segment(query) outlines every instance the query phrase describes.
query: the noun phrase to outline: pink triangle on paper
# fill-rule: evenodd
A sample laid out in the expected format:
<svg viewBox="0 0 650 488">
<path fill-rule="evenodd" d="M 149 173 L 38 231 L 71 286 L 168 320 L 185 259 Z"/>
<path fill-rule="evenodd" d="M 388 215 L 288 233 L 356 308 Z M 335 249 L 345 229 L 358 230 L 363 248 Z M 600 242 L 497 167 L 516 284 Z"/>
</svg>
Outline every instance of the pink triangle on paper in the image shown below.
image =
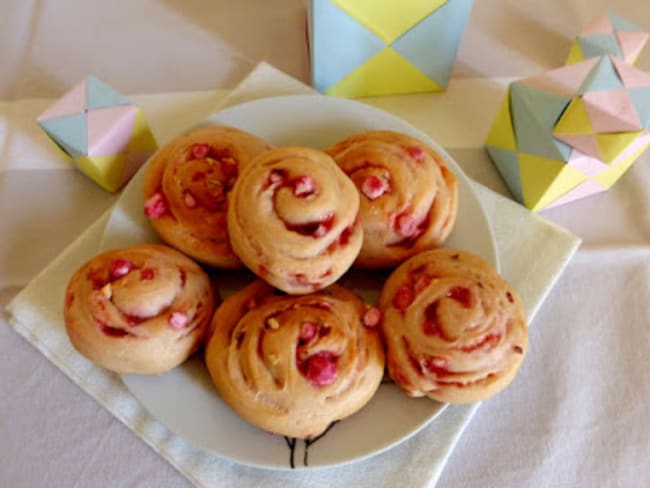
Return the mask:
<svg viewBox="0 0 650 488">
<path fill-rule="evenodd" d="M 108 156 L 125 152 L 132 135 L 137 107 L 124 105 L 88 110 L 87 114 L 88 118 L 87 126 L 88 140 L 88 156 Z"/>
<path fill-rule="evenodd" d="M 624 132 L 641 130 L 642 126 L 637 113 L 630 99 L 626 89 L 620 89 L 616 90 L 612 90 L 589 92 L 582 96 L 589 119 L 595 132 L 602 133 Z"/>
<path fill-rule="evenodd" d="M 618 31 L 616 35 L 623 54 L 623 59 L 629 63 L 633 63 L 643 48 L 650 37 L 650 33 L 646 32 L 640 32 Z"/>
<path fill-rule="evenodd" d="M 645 87 L 650 86 L 650 74 L 644 71 L 638 69 L 619 59 L 612 57 L 613 62 L 620 79 L 622 80 L 623 84 L 626 88 Z"/>
<path fill-rule="evenodd" d="M 55 118 L 76 114 L 83 113 L 86 107 L 86 80 L 82 80 L 56 102 L 38 116 L 37 121 L 39 122 Z"/>
<path fill-rule="evenodd" d="M 589 35 L 600 34 L 605 34 L 612 33 L 614 29 L 610 21 L 605 12 L 603 12 L 589 22 L 581 32 L 580 35 L 581 37 Z"/>
<path fill-rule="evenodd" d="M 559 206 L 573 201 L 605 191 L 607 189 L 594 181 L 588 179 L 559 198 L 546 207 L 546 209 Z"/>
<path fill-rule="evenodd" d="M 581 85 L 584 80 L 594 67 L 599 58 L 591 58 L 584 61 L 549 71 L 539 76 L 535 76 L 521 80 L 521 84 L 540 89 L 557 95 L 573 97 Z"/>
<path fill-rule="evenodd" d="M 599 146 L 594 134 L 564 134 L 560 135 L 554 134 L 555 137 L 568 144 L 575 149 L 584 154 L 596 158 L 600 158 L 601 156 Z"/>
<path fill-rule="evenodd" d="M 589 177 L 595 176 L 610 167 L 598 158 L 584 153 L 576 149 L 572 151 L 569 159 L 567 162 L 568 165 Z"/>
</svg>

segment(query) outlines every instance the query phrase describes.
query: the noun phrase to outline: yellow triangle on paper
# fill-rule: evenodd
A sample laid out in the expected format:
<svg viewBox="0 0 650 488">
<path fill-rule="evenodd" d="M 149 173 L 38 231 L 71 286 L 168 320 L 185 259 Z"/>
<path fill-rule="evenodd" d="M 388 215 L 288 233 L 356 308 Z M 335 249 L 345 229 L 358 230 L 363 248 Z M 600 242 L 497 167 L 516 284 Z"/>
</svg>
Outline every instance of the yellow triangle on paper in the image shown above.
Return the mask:
<svg viewBox="0 0 650 488">
<path fill-rule="evenodd" d="M 575 97 L 569 104 L 560 118 L 557 122 L 553 130 L 553 134 L 560 135 L 593 134 L 594 130 L 589 119 L 584 102 L 581 97 Z"/>
<path fill-rule="evenodd" d="M 492 146 L 502 149 L 517 151 L 516 139 L 512 122 L 512 118 L 510 108 L 510 89 L 508 89 L 497 114 L 494 120 L 487 137 L 486 144 Z"/>
<path fill-rule="evenodd" d="M 569 54 L 566 61 L 565 60 L 565 65 L 575 64 L 584 60 L 584 55 L 580 47 L 579 43 L 577 39 L 575 39 L 570 48 Z"/>
<path fill-rule="evenodd" d="M 634 131 L 632 132 L 598 134 L 596 134 L 596 138 L 602 158 L 605 163 L 610 163 L 616 159 L 638 136 L 642 134 L 643 131 Z"/>
<path fill-rule="evenodd" d="M 374 96 L 420 92 L 442 91 L 442 88 L 407 60 L 390 48 L 385 48 L 325 92 L 328 95 L 346 97 L 355 97 Z"/>
<path fill-rule="evenodd" d="M 534 211 L 541 210 L 588 178 L 586 176 L 562 161 L 548 159 L 525 153 L 519 153 L 520 173 L 524 203 L 526 207 Z"/>
<path fill-rule="evenodd" d="M 138 108 L 135 115 L 134 126 L 130 141 L 127 150 L 132 152 L 141 151 L 153 151 L 157 149 L 157 143 L 141 110 Z"/>
<path fill-rule="evenodd" d="M 122 177 L 126 160 L 126 157 L 123 153 L 109 156 L 95 156 L 91 157 L 85 156 L 79 157 L 74 160 L 79 169 L 106 190 L 113 192 L 120 188 L 122 181 Z"/>
<path fill-rule="evenodd" d="M 387 44 L 391 43 L 409 29 L 446 3 L 446 0 L 331 0 L 333 4 L 347 13 L 365 27 L 375 34 Z"/>
<path fill-rule="evenodd" d="M 594 180 L 606 188 L 610 188 L 632 165 L 648 147 L 650 144 L 650 140 L 649 142 L 640 146 L 640 148 L 624 158 L 619 162 L 592 178 Z"/>
</svg>

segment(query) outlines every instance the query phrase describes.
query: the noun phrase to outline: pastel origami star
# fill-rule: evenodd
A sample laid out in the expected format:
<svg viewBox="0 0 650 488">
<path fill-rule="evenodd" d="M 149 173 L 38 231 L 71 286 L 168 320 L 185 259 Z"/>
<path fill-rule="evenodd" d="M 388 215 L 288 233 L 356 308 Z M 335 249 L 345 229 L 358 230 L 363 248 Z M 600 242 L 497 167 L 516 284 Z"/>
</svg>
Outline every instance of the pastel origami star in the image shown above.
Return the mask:
<svg viewBox="0 0 650 488">
<path fill-rule="evenodd" d="M 631 166 L 650 143 L 650 75 L 613 56 L 593 58 L 512 83 L 488 135 L 486 147 L 491 157 L 516 199 L 532 210 L 558 205 L 608 189 Z"/>
<path fill-rule="evenodd" d="M 442 91 L 447 87 L 464 29 L 473 5 L 472 0 L 310 0 L 309 29 L 313 86 L 324 94 L 348 97 L 370 96 L 429 91 Z"/>
<path fill-rule="evenodd" d="M 600 56 L 608 54 L 619 58 L 633 65 L 641 51 L 650 37 L 650 33 L 631 23 L 611 13 L 603 12 L 591 21 L 583 30 L 574 41 L 565 64 L 572 64 L 588 58 Z"/>
<path fill-rule="evenodd" d="M 122 187 L 157 148 L 157 144 L 139 107 L 93 76 L 88 76 L 40 115 L 37 120 L 44 131 L 65 153 L 71 157 L 79 169 L 106 190 L 115 191 Z"/>
</svg>

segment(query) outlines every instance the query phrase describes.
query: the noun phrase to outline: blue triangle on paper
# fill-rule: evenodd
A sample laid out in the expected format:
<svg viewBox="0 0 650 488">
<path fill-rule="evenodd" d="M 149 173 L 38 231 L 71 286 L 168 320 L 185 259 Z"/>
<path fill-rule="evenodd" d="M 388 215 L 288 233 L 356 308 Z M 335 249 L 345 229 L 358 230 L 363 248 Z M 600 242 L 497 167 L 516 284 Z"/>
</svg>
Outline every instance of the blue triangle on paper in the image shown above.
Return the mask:
<svg viewBox="0 0 650 488">
<path fill-rule="evenodd" d="M 638 32 L 644 30 L 639 27 L 616 15 L 611 13 L 607 13 L 607 16 L 615 31 Z"/>
<path fill-rule="evenodd" d="M 516 200 L 523 203 L 523 194 L 518 156 L 516 152 L 490 146 L 485 146 L 493 162 Z"/>
<path fill-rule="evenodd" d="M 645 130 L 650 128 L 650 87 L 637 87 L 635 88 L 630 88 L 627 90 L 631 101 L 637 112 L 642 126 Z"/>
<path fill-rule="evenodd" d="M 516 137 L 518 150 L 527 153 L 554 160 L 568 160 L 571 150 L 569 145 L 555 138 L 552 133 L 554 126 L 571 99 L 518 83 L 513 83 L 510 88 L 511 104 L 511 109 Z"/>
<path fill-rule="evenodd" d="M 87 117 L 85 113 L 80 114 L 75 114 L 42 121 L 39 124 L 52 139 L 67 153 L 73 158 L 75 158 L 86 155 L 87 151 Z"/>
<path fill-rule="evenodd" d="M 384 48 L 385 44 L 382 40 L 359 23 L 342 10 L 329 1 L 313 1 L 312 5 L 311 20 L 312 31 L 311 58 L 313 85 L 319 91 L 324 92 L 336 84 Z"/>
<path fill-rule="evenodd" d="M 613 55 L 620 58 L 622 54 L 620 47 L 617 40 L 614 36 L 615 35 L 607 33 L 609 34 L 596 34 L 580 37 L 577 39 L 585 59 L 606 55 Z"/>
<path fill-rule="evenodd" d="M 92 75 L 87 76 L 87 94 L 86 109 L 95 109 L 123 105 L 130 105 L 134 104 L 130 100 L 118 93 L 113 89 Z"/>
<path fill-rule="evenodd" d="M 623 89 L 624 86 L 609 56 L 603 56 L 592 69 L 583 82 L 578 91 L 579 96 L 588 92 Z"/>
<path fill-rule="evenodd" d="M 454 64 L 462 36 L 473 5 L 473 0 L 456 0 L 446 3 L 405 33 L 392 43 L 391 47 L 442 87 L 447 87 Z"/>
</svg>

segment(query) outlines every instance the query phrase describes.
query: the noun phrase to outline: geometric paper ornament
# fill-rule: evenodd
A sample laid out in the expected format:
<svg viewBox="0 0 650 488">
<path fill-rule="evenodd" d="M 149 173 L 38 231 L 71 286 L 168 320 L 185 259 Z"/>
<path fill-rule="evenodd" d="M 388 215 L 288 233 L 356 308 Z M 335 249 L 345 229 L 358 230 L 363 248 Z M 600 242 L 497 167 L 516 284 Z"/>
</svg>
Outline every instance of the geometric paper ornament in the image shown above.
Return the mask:
<svg viewBox="0 0 650 488">
<path fill-rule="evenodd" d="M 38 123 L 52 141 L 73 160 L 77 168 L 106 190 L 114 192 L 120 189 L 157 148 L 157 144 L 144 117 L 140 108 L 94 76 L 89 75 L 42 113 L 37 119 Z"/>
<path fill-rule="evenodd" d="M 650 33 L 631 23 L 609 12 L 603 12 L 591 21 L 574 40 L 565 64 L 572 64 L 588 58 L 610 55 L 618 58 L 629 64 L 634 64 L 644 46 L 650 37 Z"/>
<path fill-rule="evenodd" d="M 589 59 L 511 83 L 487 136 L 486 147 L 489 155 L 515 198 L 533 211 L 562 204 L 606 190 L 614 184 L 644 151 L 650 144 L 650 76 L 613 55 Z"/>
<path fill-rule="evenodd" d="M 308 18 L 309 44 L 313 87 L 324 94 L 345 97 L 358 97 L 436 91 L 442 91 L 447 88 L 462 36 L 473 5 L 473 0 L 310 0 Z"/>
</svg>

